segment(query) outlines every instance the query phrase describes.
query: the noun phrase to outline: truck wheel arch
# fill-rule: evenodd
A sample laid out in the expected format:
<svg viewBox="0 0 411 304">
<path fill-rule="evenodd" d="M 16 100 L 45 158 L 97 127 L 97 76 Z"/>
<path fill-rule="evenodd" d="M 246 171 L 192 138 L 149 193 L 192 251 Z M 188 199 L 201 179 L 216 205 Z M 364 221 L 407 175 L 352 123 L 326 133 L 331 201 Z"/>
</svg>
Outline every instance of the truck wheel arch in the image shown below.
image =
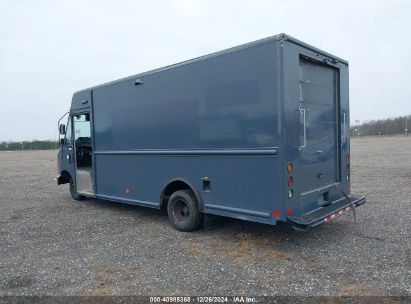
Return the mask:
<svg viewBox="0 0 411 304">
<path fill-rule="evenodd" d="M 163 189 L 160 196 L 160 208 L 163 209 L 167 208 L 168 200 L 171 195 L 175 192 L 179 190 L 191 190 L 194 194 L 197 200 L 199 209 L 201 212 L 203 209 L 203 203 L 201 199 L 201 197 L 195 187 L 187 180 L 185 178 L 177 177 L 167 182 L 163 188 Z"/>
</svg>

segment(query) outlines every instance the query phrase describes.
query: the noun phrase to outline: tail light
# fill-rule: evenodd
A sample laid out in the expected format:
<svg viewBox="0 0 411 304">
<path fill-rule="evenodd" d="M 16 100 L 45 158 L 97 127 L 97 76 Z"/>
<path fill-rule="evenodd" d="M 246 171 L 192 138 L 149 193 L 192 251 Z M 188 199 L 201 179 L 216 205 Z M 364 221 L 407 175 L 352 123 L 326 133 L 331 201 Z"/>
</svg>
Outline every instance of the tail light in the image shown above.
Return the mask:
<svg viewBox="0 0 411 304">
<path fill-rule="evenodd" d="M 293 178 L 294 177 L 290 176 L 288 178 L 288 186 L 291 186 L 293 183 Z"/>
</svg>

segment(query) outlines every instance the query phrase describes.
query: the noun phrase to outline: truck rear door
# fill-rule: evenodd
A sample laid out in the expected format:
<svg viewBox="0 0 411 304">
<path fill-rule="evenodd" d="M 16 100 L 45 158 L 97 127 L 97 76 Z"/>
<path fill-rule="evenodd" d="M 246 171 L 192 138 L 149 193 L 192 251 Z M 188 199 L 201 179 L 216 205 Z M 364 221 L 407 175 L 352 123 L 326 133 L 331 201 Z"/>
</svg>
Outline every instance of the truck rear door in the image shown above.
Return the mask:
<svg viewBox="0 0 411 304">
<path fill-rule="evenodd" d="M 339 181 L 339 172 L 338 123 L 337 116 L 338 112 L 338 70 L 333 67 L 311 59 L 300 56 L 299 61 L 299 114 L 300 122 L 299 135 L 300 139 L 299 152 L 300 163 L 302 172 L 302 178 L 300 191 L 303 193 L 329 185 Z"/>
</svg>

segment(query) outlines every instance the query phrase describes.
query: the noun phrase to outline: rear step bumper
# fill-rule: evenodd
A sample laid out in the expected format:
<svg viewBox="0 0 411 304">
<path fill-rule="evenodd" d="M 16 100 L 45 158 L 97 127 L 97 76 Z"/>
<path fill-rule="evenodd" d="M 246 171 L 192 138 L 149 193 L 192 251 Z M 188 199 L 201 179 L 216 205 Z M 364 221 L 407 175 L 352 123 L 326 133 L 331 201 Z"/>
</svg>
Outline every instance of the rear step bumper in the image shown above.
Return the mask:
<svg viewBox="0 0 411 304">
<path fill-rule="evenodd" d="M 343 199 L 334 203 L 332 203 L 324 207 L 319 208 L 309 212 L 301 216 L 295 217 L 288 217 L 288 221 L 299 226 L 304 227 L 314 227 L 331 220 L 352 210 L 366 202 L 366 198 L 362 197 L 360 198 L 355 198 Z"/>
</svg>

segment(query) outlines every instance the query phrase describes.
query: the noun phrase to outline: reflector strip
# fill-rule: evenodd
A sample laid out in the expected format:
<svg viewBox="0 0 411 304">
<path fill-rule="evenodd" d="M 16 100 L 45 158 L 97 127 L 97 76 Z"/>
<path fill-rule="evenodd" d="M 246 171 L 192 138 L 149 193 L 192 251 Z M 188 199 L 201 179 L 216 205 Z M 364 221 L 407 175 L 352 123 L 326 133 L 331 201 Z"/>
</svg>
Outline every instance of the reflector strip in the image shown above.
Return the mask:
<svg viewBox="0 0 411 304">
<path fill-rule="evenodd" d="M 352 208 L 352 206 L 348 206 L 344 208 L 324 218 L 325 223 L 326 222 L 331 220 L 351 210 Z"/>
</svg>

